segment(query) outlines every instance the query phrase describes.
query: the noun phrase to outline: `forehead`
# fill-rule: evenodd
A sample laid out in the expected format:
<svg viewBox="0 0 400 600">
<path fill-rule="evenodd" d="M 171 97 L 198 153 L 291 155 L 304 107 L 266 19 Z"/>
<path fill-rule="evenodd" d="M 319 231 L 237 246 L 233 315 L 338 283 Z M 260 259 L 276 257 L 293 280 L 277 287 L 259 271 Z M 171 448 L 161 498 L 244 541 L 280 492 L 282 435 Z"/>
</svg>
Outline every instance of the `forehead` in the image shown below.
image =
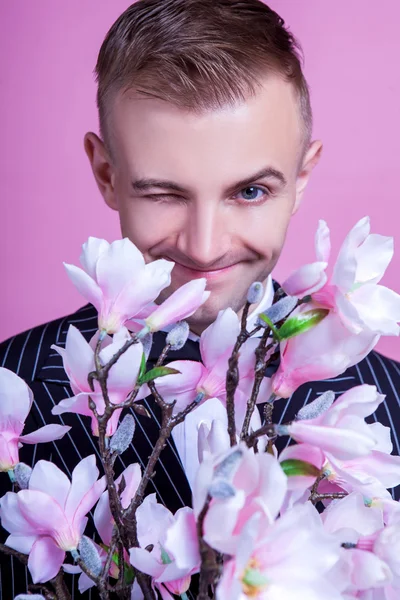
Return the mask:
<svg viewBox="0 0 400 600">
<path fill-rule="evenodd" d="M 132 176 L 179 177 L 182 182 L 198 177 L 206 178 L 213 183 L 220 182 L 223 178 L 253 172 L 267 164 L 283 171 L 290 178 L 296 169 L 300 150 L 302 146 L 302 124 L 298 104 L 293 86 L 279 77 L 270 76 L 255 95 L 235 105 L 195 114 L 166 101 L 138 97 L 133 90 L 117 96 L 111 110 L 109 126 L 116 161 L 121 168 L 130 170 Z"/>
</svg>

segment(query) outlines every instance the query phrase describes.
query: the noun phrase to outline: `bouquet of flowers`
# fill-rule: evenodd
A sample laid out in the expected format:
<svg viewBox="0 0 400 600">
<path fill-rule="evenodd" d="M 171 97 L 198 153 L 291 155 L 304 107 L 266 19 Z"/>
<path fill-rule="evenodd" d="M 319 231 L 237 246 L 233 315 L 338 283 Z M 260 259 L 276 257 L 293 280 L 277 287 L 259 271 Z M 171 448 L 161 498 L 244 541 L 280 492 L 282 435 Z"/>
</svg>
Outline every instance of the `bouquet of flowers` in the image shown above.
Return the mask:
<svg viewBox="0 0 400 600">
<path fill-rule="evenodd" d="M 356 386 L 337 398 L 329 390 L 305 405 L 291 422 L 275 423 L 274 406 L 305 382 L 336 377 L 365 357 L 383 335 L 399 335 L 400 295 L 378 284 L 393 255 L 393 239 L 370 233 L 369 218 L 364 218 L 349 232 L 331 269 L 329 228 L 321 220 L 316 234 L 316 262 L 301 267 L 276 290 L 272 306 L 260 314 L 251 331 L 246 324 L 250 306 L 260 303 L 264 286 L 257 281 L 249 288 L 247 302 L 240 316 L 227 307 L 200 336 L 201 362 L 168 359 L 188 341 L 189 327 L 186 321 L 208 298 L 205 278 L 188 282 L 161 303 L 154 303 L 169 283 L 174 263 L 163 259 L 146 264 L 141 253 L 127 238 L 110 243 L 92 237 L 82 246 L 81 267 L 64 265 L 77 290 L 98 310 L 98 331 L 89 343 L 72 324 L 68 330 L 65 348 L 53 347 L 61 356 L 74 395 L 54 406 L 53 413 L 74 412 L 91 418 L 92 433 L 98 442 L 101 466 L 93 454 L 77 463 L 70 479 L 50 461 L 39 460 L 32 468 L 18 460 L 20 446 L 59 439 L 71 428 L 54 424 L 23 435 L 24 424 L 32 403 L 32 392 L 24 381 L 8 369 L 0 368 L 0 470 L 9 476 L 14 488 L 1 498 L 1 526 L 10 534 L 0 549 L 27 564 L 36 594 L 19 595 L 19 599 L 71 598 L 66 573 L 79 573 L 80 592 L 96 585 L 101 598 L 187 599 L 189 590 L 200 600 L 397 600 L 400 596 L 400 506 L 386 489 L 400 484 L 400 457 L 393 455 L 389 427 L 365 421 L 385 398 L 371 385 Z M 192 505 L 172 513 L 147 488 L 171 432 L 186 426 L 185 469 L 192 492 Z M 150 416 L 142 400 L 151 394 L 162 415 L 158 439 L 144 468 L 132 463 L 116 478 L 114 462 L 135 440 L 135 420 L 127 408 L 142 416 Z M 165 346 L 153 368 L 146 367 L 154 333 L 168 329 Z M 91 509 L 98 539 L 84 535 Z M 279 367 L 270 378 L 266 374 L 269 365 L 280 359 Z M 289 441 L 279 454 L 275 442 L 282 436 Z"/>
</svg>

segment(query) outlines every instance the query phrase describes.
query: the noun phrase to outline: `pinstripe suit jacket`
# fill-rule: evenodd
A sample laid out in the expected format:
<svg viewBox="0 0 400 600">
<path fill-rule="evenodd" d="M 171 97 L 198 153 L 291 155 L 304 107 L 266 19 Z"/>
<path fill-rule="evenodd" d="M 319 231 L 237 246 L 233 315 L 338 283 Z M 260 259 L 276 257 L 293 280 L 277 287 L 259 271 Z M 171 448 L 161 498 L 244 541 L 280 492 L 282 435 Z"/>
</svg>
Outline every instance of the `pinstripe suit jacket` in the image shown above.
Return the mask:
<svg viewBox="0 0 400 600">
<path fill-rule="evenodd" d="M 97 314 L 94 308 L 89 304 L 70 315 L 26 331 L 0 344 L 0 365 L 13 371 L 23 378 L 32 389 L 35 400 L 27 421 L 24 434 L 48 423 L 60 422 L 73 427 L 63 439 L 56 442 L 35 446 L 25 445 L 20 452 L 21 461 L 31 465 L 41 459 L 50 460 L 69 475 L 80 459 L 90 454 L 98 454 L 96 443 L 91 436 L 89 418 L 73 414 L 65 414 L 55 418 L 50 411 L 56 403 L 73 394 L 61 363 L 61 357 L 51 348 L 52 344 L 64 346 L 69 325 L 74 324 L 88 340 L 97 329 Z M 387 397 L 369 421 L 379 420 L 383 424 L 391 427 L 394 453 L 400 454 L 400 364 L 372 351 L 369 356 L 360 363 L 334 379 L 310 383 L 302 386 L 289 399 L 277 401 L 274 416 L 274 422 L 290 421 L 301 407 L 326 390 L 333 390 L 337 396 L 352 387 L 364 383 L 374 384 Z M 190 490 L 177 452 L 171 439 L 164 450 L 153 481 L 149 485 L 148 493 L 156 492 L 160 501 L 174 512 L 183 505 L 191 505 Z M 133 444 L 116 462 L 117 474 L 132 462 L 145 463 L 158 436 L 159 412 L 151 398 L 144 401 L 151 415 L 150 419 L 133 415 L 137 423 Z M 12 600 L 17 593 L 26 592 L 30 573 L 16 560 L 0 555 L 0 597 L 4 600 Z M 200 360 L 197 342 L 188 341 L 183 349 L 170 355 L 171 360 L 183 359 Z M 77 576 L 66 575 L 73 597 L 98 598 L 97 592 L 93 589 L 81 596 L 77 592 Z M 149 366 L 155 361 L 164 345 L 165 335 L 160 333 L 155 336 L 152 352 L 149 358 Z M 12 489 L 6 474 L 0 474 L 0 496 Z M 397 489 L 391 493 L 399 498 L 400 493 Z M 7 534 L 3 530 L 1 534 L 3 542 Z M 88 535 L 93 534 L 93 529 L 89 529 Z"/>
</svg>

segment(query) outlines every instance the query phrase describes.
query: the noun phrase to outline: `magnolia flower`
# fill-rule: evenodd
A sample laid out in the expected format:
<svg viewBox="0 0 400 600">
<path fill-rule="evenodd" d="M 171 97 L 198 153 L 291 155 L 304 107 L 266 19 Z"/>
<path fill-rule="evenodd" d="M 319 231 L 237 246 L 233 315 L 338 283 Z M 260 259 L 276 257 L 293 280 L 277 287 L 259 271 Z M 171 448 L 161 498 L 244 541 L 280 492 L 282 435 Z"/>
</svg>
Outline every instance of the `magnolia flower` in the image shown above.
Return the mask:
<svg viewBox="0 0 400 600">
<path fill-rule="evenodd" d="M 92 431 L 94 435 L 98 435 L 98 423 L 89 406 L 89 397 L 93 400 L 100 415 L 104 414 L 105 405 L 99 382 L 94 380 L 94 393 L 90 387 L 88 381 L 88 374 L 95 370 L 94 350 L 98 337 L 98 332 L 88 343 L 78 329 L 71 324 L 67 333 L 65 350 L 52 344 L 52 348 L 62 356 L 64 368 L 69 379 L 74 396 L 61 401 L 52 409 L 52 413 L 56 415 L 71 412 L 89 416 L 92 418 Z M 111 368 L 108 374 L 107 383 L 108 394 L 111 402 L 115 404 L 122 403 L 135 386 L 139 372 L 143 351 L 143 346 L 139 341 L 128 348 Z M 122 327 L 112 338 L 107 336 L 102 343 L 102 349 L 99 354 L 100 362 L 105 365 L 125 343 L 131 339 L 126 327 Z M 116 430 L 121 410 L 119 409 L 114 411 L 108 423 L 106 433 L 110 437 Z M 149 392 L 147 386 L 142 386 L 136 398 L 138 400 L 144 398 Z"/>
<path fill-rule="evenodd" d="M 111 513 L 109 502 L 109 493 L 106 489 L 102 494 L 96 506 L 94 513 L 94 522 L 103 544 L 108 547 L 111 545 L 112 533 L 113 527 L 115 523 Z M 127 508 L 135 494 L 141 479 L 141 470 L 139 464 L 135 463 L 127 467 L 115 482 L 116 489 L 118 490 L 123 478 L 126 486 L 121 495 L 121 502 L 123 509 Z M 75 574 L 80 574 L 78 586 L 81 594 L 95 585 L 94 581 L 87 576 L 78 565 L 63 564 L 64 571 Z M 119 569 L 115 562 L 111 561 L 109 576 L 117 579 L 119 575 Z M 103 566 L 107 558 L 107 553 L 103 547 L 95 544 L 98 553 Z M 125 550 L 124 553 L 126 562 L 125 569 L 127 569 L 129 564 L 129 557 Z"/>
<path fill-rule="evenodd" d="M 262 517 L 262 526 L 266 527 L 276 519 L 284 500 L 287 489 L 287 478 L 275 457 L 267 453 L 260 452 L 256 454 L 242 442 L 218 457 L 206 455 L 198 470 L 193 493 L 193 504 L 196 516 L 201 512 L 208 493 L 212 498 L 203 523 L 204 540 L 212 547 L 226 554 L 234 554 L 240 541 L 240 534 L 245 524 L 254 513 L 260 513 Z"/>
<path fill-rule="evenodd" d="M 116 333 L 125 322 L 134 316 L 141 317 L 141 312 L 158 297 L 161 291 L 170 284 L 171 279 L 170 274 L 175 263 L 162 259 L 146 264 L 142 254 L 134 244 L 127 238 L 109 244 L 106 240 L 90 237 L 83 246 L 80 261 L 83 268 L 64 263 L 68 275 L 80 293 L 95 306 L 99 314 L 98 324 L 100 330 L 105 330 L 109 333 Z"/>
<path fill-rule="evenodd" d="M 339 559 L 340 545 L 334 537 L 324 532 L 318 513 L 311 503 L 299 505 L 288 511 L 268 527 L 262 526 L 260 514 L 253 515 L 244 525 L 241 532 L 234 557 L 225 564 L 221 579 L 217 587 L 216 596 L 217 600 L 244 600 L 248 599 L 267 600 L 341 600 L 342 596 L 335 585 L 331 585 L 326 579 L 326 575 Z"/>
<path fill-rule="evenodd" d="M 46 582 L 56 576 L 65 559 L 65 551 L 76 551 L 87 522 L 87 514 L 97 501 L 105 488 L 105 478 L 98 479 L 99 472 L 96 466 L 96 456 L 92 455 L 83 459 L 73 470 L 71 483 L 63 472 L 51 462 L 39 460 L 34 467 L 30 479 L 28 488 L 17 493 L 9 492 L 0 500 L 2 525 L 10 534 L 6 541 L 6 545 L 25 554 L 29 554 L 28 565 L 34 583 Z"/>
<path fill-rule="evenodd" d="M 379 340 L 380 335 L 365 331 L 356 335 L 348 330 L 334 311 L 330 311 L 328 315 L 318 324 L 304 333 L 281 342 L 280 347 L 280 364 L 276 372 L 271 379 L 272 392 L 277 396 L 287 398 L 299 387 L 306 382 L 332 378 L 342 374 L 345 370 L 361 361 L 372 350 Z M 310 309 L 309 303 L 301 306 L 293 312 L 291 316 L 296 316 Z"/>
<path fill-rule="evenodd" d="M 46 425 L 29 434 L 21 435 L 24 428 L 25 422 L 32 405 L 33 399 L 32 392 L 25 382 L 13 372 L 0 366 L 0 471 L 11 471 L 19 462 L 19 449 L 24 443 L 33 444 L 61 439 L 71 427 L 54 424 Z"/>
<path fill-rule="evenodd" d="M 353 493 L 336 503 L 332 503 L 322 514 L 322 518 L 326 531 L 334 535 L 342 546 L 340 561 L 329 575 L 329 579 L 336 582 L 345 594 L 353 594 L 357 597 L 363 598 L 362 592 L 368 592 L 372 595 L 365 597 L 388 599 L 395 598 L 393 586 L 400 590 L 400 562 L 399 555 L 400 521 L 394 521 L 390 527 L 384 527 L 382 509 L 365 507 L 362 496 L 357 493 Z M 382 595 L 374 595 L 372 589 L 381 590 Z"/>
<path fill-rule="evenodd" d="M 175 411 L 181 410 L 197 398 L 203 400 L 215 397 L 224 402 L 226 398 L 226 375 L 228 368 L 228 361 L 230 357 L 240 330 L 239 319 L 233 309 L 229 308 L 219 312 L 217 319 L 200 336 L 200 351 L 203 364 L 196 361 L 173 361 L 167 365 L 176 369 L 181 373 L 170 375 L 156 380 L 157 389 L 166 401 L 176 400 Z M 251 338 L 240 348 L 239 367 L 239 383 L 235 396 L 235 405 L 237 428 L 240 431 L 254 379 L 255 350 L 259 343 L 259 339 Z M 269 378 L 264 378 L 257 401 L 262 402 L 268 399 L 270 382 Z M 254 430 L 259 426 L 259 413 L 254 410 L 252 425 Z"/>
<path fill-rule="evenodd" d="M 341 374 L 348 368 L 361 361 L 376 345 L 381 335 L 399 335 L 400 296 L 388 288 L 378 285 L 393 255 L 393 240 L 376 234 L 369 235 L 370 226 L 367 216 L 357 223 L 345 239 L 329 279 L 325 272 L 330 255 L 329 229 L 324 221 L 320 221 L 316 236 L 316 251 L 318 262 L 303 267 L 290 276 L 282 286 L 289 295 L 302 298 L 310 295 L 311 301 L 298 307 L 292 314 L 292 319 L 314 309 L 324 309 L 329 311 L 328 315 L 313 328 L 298 336 L 281 342 L 281 364 L 273 377 L 272 390 L 277 396 L 288 397 L 301 385 L 308 381 L 331 378 Z"/>
<path fill-rule="evenodd" d="M 378 393 L 375 386 L 364 384 L 350 389 L 344 393 L 326 410 L 314 418 L 297 420 L 287 425 L 277 426 L 278 433 L 289 435 L 298 442 L 306 443 L 315 446 L 324 452 L 325 456 L 341 460 L 349 460 L 362 456 L 367 456 L 378 445 L 379 441 L 375 435 L 375 430 L 368 425 L 364 419 L 375 411 L 385 397 Z"/>
<path fill-rule="evenodd" d="M 359 491 L 370 503 L 382 500 L 391 501 L 391 495 L 387 488 L 395 487 L 400 484 L 400 457 L 392 454 L 392 444 L 390 436 L 390 429 L 377 422 L 367 426 L 376 442 L 374 448 L 369 454 L 346 460 L 341 460 L 332 455 L 327 455 L 322 470 L 326 477 L 320 484 L 320 493 L 330 493 L 344 490 L 348 492 Z"/>
<path fill-rule="evenodd" d="M 189 587 L 192 574 L 198 572 L 200 563 L 196 525 L 192 509 L 185 507 L 178 510 L 174 516 L 166 507 L 157 503 L 155 493 L 147 496 L 137 510 L 136 515 L 140 548 L 130 548 L 130 563 L 136 568 L 152 577 L 152 586 L 159 590 L 164 600 L 172 599 L 171 594 L 181 595 L 186 592 Z M 152 546 L 151 551 L 146 550 L 146 546 Z"/>
<path fill-rule="evenodd" d="M 348 234 L 340 250 L 330 279 L 325 272 L 330 256 L 330 247 L 329 230 L 325 221 L 320 220 L 315 242 L 318 262 L 303 267 L 290 276 L 282 286 L 289 295 L 303 297 L 311 294 L 313 303 L 336 312 L 345 326 L 355 334 L 365 331 L 382 335 L 398 335 L 400 330 L 397 324 L 400 320 L 400 295 L 383 286 L 377 285 L 383 276 L 393 256 L 393 238 L 370 233 L 370 221 L 368 216 L 358 222 Z"/>
</svg>

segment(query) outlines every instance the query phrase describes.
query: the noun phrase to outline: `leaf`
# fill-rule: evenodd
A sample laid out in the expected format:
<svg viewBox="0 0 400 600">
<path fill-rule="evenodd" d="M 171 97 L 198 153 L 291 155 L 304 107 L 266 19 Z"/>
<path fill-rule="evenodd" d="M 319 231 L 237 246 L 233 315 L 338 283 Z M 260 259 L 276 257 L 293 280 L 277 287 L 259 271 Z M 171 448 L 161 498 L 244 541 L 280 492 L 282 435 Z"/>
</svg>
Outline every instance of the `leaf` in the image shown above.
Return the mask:
<svg viewBox="0 0 400 600">
<path fill-rule="evenodd" d="M 258 318 L 262 320 L 270 328 L 273 333 L 276 340 L 280 341 L 280 336 L 279 332 L 270 319 L 266 314 L 262 313 L 258 314 Z"/>
<path fill-rule="evenodd" d="M 144 376 L 146 369 L 146 357 L 144 352 L 143 351 L 142 355 L 140 368 L 138 378 L 138 380 L 142 380 L 140 379 Z"/>
<path fill-rule="evenodd" d="M 330 310 L 324 309 L 315 309 L 295 316 L 288 319 L 279 330 L 279 339 L 282 341 L 294 337 L 303 333 L 314 327 L 322 321 L 328 314 Z"/>
<path fill-rule="evenodd" d="M 280 463 L 281 468 L 288 477 L 293 476 L 313 476 L 317 477 L 320 473 L 320 470 L 314 465 L 310 463 L 301 460 L 295 459 L 288 459 Z"/>
<path fill-rule="evenodd" d="M 161 366 L 160 367 L 156 367 L 150 370 L 146 373 L 140 378 L 138 378 L 138 384 L 141 385 L 149 382 L 159 377 L 162 377 L 171 374 L 180 374 L 180 371 L 173 368 Z"/>
</svg>

